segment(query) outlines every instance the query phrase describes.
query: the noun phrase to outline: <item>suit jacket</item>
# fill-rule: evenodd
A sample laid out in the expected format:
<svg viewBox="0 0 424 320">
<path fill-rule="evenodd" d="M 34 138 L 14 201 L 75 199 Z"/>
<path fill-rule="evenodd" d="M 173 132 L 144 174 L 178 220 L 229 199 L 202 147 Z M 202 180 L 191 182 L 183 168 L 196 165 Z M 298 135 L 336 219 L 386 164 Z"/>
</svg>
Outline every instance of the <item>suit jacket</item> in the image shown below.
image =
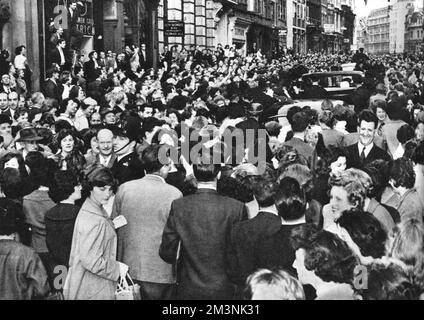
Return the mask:
<svg viewBox="0 0 424 320">
<path fill-rule="evenodd" d="M 385 151 L 378 147 L 374 144 L 372 149 L 371 149 L 363 164 L 360 156 L 358 147 L 358 143 L 347 148 L 348 155 L 347 164 L 347 168 L 354 168 L 361 169 L 366 165 L 374 161 L 375 160 L 381 159 L 386 161 L 390 161 L 391 157 Z"/>
<path fill-rule="evenodd" d="M 94 156 L 93 155 L 87 156 L 85 157 L 86 161 L 86 166 L 85 171 L 84 171 L 86 175 L 92 172 L 97 168 L 104 166 L 101 164 L 100 155 L 98 154 Z M 113 152 L 110 160 L 106 167 L 110 169 L 111 169 L 116 161 L 117 157 Z"/>
<path fill-rule="evenodd" d="M 331 145 L 335 146 L 339 148 L 343 147 L 343 144 L 344 134 L 336 130 L 332 129 L 325 129 L 322 131 L 322 135 L 324 142 L 326 148 L 327 148 Z"/>
<path fill-rule="evenodd" d="M 56 64 L 62 68 L 63 66 L 61 64 L 61 56 L 58 48 L 56 47 L 51 51 L 50 56 L 50 64 Z M 66 56 L 64 51 L 65 59 L 65 66 L 66 64 Z"/>
<path fill-rule="evenodd" d="M 290 146 L 297 150 L 299 154 L 303 156 L 308 161 L 309 165 L 312 165 L 314 161 L 313 162 L 314 156 L 314 149 L 305 142 L 297 138 L 292 138 L 292 139 L 288 141 L 283 144 L 285 146 Z"/>
<path fill-rule="evenodd" d="M 170 212 L 172 202 L 177 199 L 182 198 L 182 194 L 179 190 L 163 181 L 160 177 L 153 175 L 148 175 L 140 180 L 131 181 L 121 186 L 115 198 L 112 216 L 115 217 L 121 215 L 125 217 L 128 222 L 128 224 L 118 230 L 118 260 L 123 262 L 129 266 L 131 276 L 134 280 L 166 284 L 175 283 L 176 279 L 172 265 L 165 262 L 159 257 L 159 249 L 162 238 L 162 234 Z"/>
<path fill-rule="evenodd" d="M 252 249 L 255 244 L 263 238 L 269 237 L 279 231 L 281 227 L 281 218 L 272 213 L 266 212 L 260 212 L 257 216 L 252 219 L 241 222 L 235 225 L 231 232 L 230 241 L 230 246 L 228 249 L 228 253 L 231 263 L 231 276 L 233 281 L 240 287 L 244 285 L 247 278 L 258 266 L 256 262 Z"/>
<path fill-rule="evenodd" d="M 87 80 L 88 84 L 89 84 L 95 80 L 97 79 L 97 77 L 96 73 L 97 69 L 93 60 L 90 60 L 85 63 L 84 64 L 84 74 Z"/>
<path fill-rule="evenodd" d="M 230 265 L 227 249 L 230 243 L 230 232 L 233 226 L 247 217 L 247 212 L 244 204 L 236 200 L 219 195 L 215 190 L 207 189 L 200 189 L 194 194 L 173 202 L 168 220 L 163 233 L 162 243 L 160 249 L 160 255 L 167 263 L 176 263 L 180 244 L 181 243 L 178 268 L 179 284 L 177 291 L 177 299 L 188 300 L 228 300 L 234 298 L 235 288 L 229 277 Z"/>
<path fill-rule="evenodd" d="M 61 97 L 60 89 L 57 83 L 55 83 L 50 79 L 48 79 L 45 83 L 43 93 L 46 98 L 50 98 L 55 99 L 59 102 L 62 100 Z"/>
<path fill-rule="evenodd" d="M 140 179 L 144 177 L 144 169 L 142 164 L 138 157 L 138 155 L 134 152 L 124 157 L 118 161 L 118 159 L 116 159 L 111 169 L 114 176 L 118 181 L 118 184 L 121 185 L 129 181 L 134 180 Z"/>
</svg>

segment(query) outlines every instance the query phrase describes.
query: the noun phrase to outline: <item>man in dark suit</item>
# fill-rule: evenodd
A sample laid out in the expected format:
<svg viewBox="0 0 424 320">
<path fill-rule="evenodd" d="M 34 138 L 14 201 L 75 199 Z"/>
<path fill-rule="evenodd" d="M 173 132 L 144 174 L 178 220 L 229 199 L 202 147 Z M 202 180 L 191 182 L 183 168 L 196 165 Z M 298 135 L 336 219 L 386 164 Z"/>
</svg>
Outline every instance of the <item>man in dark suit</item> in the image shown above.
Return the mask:
<svg viewBox="0 0 424 320">
<path fill-rule="evenodd" d="M 247 211 L 243 203 L 220 195 L 216 192 L 217 179 L 220 169 L 220 164 L 213 164 L 211 154 L 202 154 L 202 163 L 212 163 L 210 164 L 195 164 L 193 170 L 199 184 L 198 190 L 195 194 L 173 202 L 168 220 L 163 233 L 162 242 L 159 253 L 162 259 L 171 264 L 178 262 L 177 269 L 179 280 L 179 285 L 177 289 L 177 299 L 184 300 L 230 300 L 234 298 L 235 288 L 228 275 L 230 268 L 229 258 L 226 253 L 229 242 L 230 231 L 234 225 L 247 217 Z"/>
<path fill-rule="evenodd" d="M 84 73 L 87 80 L 87 84 L 89 84 L 97 79 L 100 69 L 99 65 L 97 61 L 98 55 L 96 51 L 93 51 L 89 53 L 89 61 L 87 61 L 84 65 Z"/>
<path fill-rule="evenodd" d="M 147 64 L 147 57 L 146 44 L 142 43 L 141 46 L 139 54 L 140 58 L 140 65 L 141 69 L 146 69 L 148 65 Z"/>
<path fill-rule="evenodd" d="M 231 232 L 231 242 L 227 252 L 231 262 L 231 273 L 232 280 L 236 283 L 238 288 L 236 298 L 240 298 L 247 278 L 251 273 L 261 266 L 258 265 L 252 250 L 258 241 L 262 239 L 267 238 L 277 233 L 281 227 L 281 221 L 274 203 L 275 192 L 277 187 L 275 183 L 269 179 L 258 177 L 253 183 L 253 193 L 259 205 L 259 212 L 257 216 L 250 220 L 241 222 L 235 225 Z"/>
<path fill-rule="evenodd" d="M 310 78 L 312 82 L 310 86 L 307 86 L 306 92 L 307 98 L 323 99 L 327 98 L 328 94 L 328 93 L 323 87 L 319 85 L 319 77 L 312 77 Z"/>
<path fill-rule="evenodd" d="M 364 110 L 358 115 L 358 122 L 359 142 L 347 148 L 348 153 L 347 166 L 349 168 L 355 168 L 362 169 L 366 165 L 375 160 L 382 159 L 380 160 L 391 161 L 389 154 L 382 149 L 376 146 L 374 142 L 378 120 L 377 116 L 372 111 Z"/>
<path fill-rule="evenodd" d="M 77 25 L 78 19 L 81 15 L 84 8 L 84 4 L 80 1 L 71 0 L 69 4 L 68 11 L 68 33 L 69 41 L 71 49 L 76 50 L 80 50 L 81 48 L 83 37 L 83 33 L 79 30 Z"/>
<path fill-rule="evenodd" d="M 50 68 L 52 69 L 47 70 L 46 75 L 48 79 L 46 81 L 44 85 L 44 88 L 43 93 L 46 98 L 50 98 L 55 99 L 59 102 L 61 102 L 62 98 L 60 94 L 60 90 L 58 84 L 60 74 L 58 69 L 54 68 Z"/>
<path fill-rule="evenodd" d="M 64 71 L 65 70 L 69 67 L 67 63 L 66 55 L 65 50 L 66 46 L 66 42 L 64 39 L 60 39 L 62 40 L 59 40 L 58 44 L 55 49 L 51 51 L 50 56 L 50 65 L 56 64 L 60 69 L 60 71 Z"/>
</svg>

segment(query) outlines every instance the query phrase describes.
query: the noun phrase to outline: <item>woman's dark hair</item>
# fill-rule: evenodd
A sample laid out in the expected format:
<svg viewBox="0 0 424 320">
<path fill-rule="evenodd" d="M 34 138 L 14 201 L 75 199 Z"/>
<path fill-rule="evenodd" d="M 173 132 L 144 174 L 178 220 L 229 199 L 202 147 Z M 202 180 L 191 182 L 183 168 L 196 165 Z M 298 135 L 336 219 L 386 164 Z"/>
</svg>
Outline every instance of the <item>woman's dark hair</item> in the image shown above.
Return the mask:
<svg viewBox="0 0 424 320">
<path fill-rule="evenodd" d="M 169 115 L 174 114 L 175 114 L 178 120 L 178 122 L 181 122 L 181 116 L 179 112 L 175 109 L 169 108 L 171 109 L 167 109 L 166 114 L 169 118 Z"/>
<path fill-rule="evenodd" d="M 314 271 L 317 276 L 326 282 L 347 283 L 352 283 L 354 276 L 354 269 L 359 263 L 358 259 L 348 245 L 336 235 L 330 232 L 323 230 L 313 233 L 314 229 L 307 225 L 303 225 L 294 229 L 291 235 L 293 239 L 301 239 L 304 241 L 292 241 L 295 250 L 301 249 L 305 249 L 305 259 L 304 263 L 307 270 Z M 310 235 L 310 240 L 305 239 L 305 235 Z"/>
<path fill-rule="evenodd" d="M 275 201 L 275 195 L 277 188 L 276 183 L 270 179 L 260 176 L 255 176 L 252 180 L 252 191 L 255 198 L 258 203 L 260 208 L 263 208 L 273 206 Z"/>
<path fill-rule="evenodd" d="M 44 113 L 43 113 L 40 119 L 39 123 L 42 127 L 43 126 L 47 124 L 49 127 L 54 126 L 56 121 L 55 120 L 54 115 L 47 112 L 46 112 Z M 67 122 L 66 120 L 65 122 Z"/>
<path fill-rule="evenodd" d="M 386 112 L 390 120 L 401 120 L 403 116 L 403 112 L 404 108 L 403 104 L 404 104 L 399 98 L 389 102 L 387 105 Z"/>
<path fill-rule="evenodd" d="M 15 55 L 20 55 L 22 52 L 24 48 L 25 50 L 26 46 L 24 45 L 20 45 L 22 46 L 18 46 L 15 50 Z"/>
<path fill-rule="evenodd" d="M 275 204 L 278 210 L 279 215 L 285 220 L 288 221 L 298 220 L 305 215 L 306 207 L 307 204 L 305 192 L 304 191 L 297 180 L 293 178 L 289 177 L 285 177 L 280 181 L 279 186 L 276 192 L 275 199 Z"/>
<path fill-rule="evenodd" d="M 239 179 L 234 178 L 229 176 L 222 176 L 218 181 L 217 190 L 221 195 L 235 199 L 244 203 L 247 203 L 253 201 L 252 183 L 251 181 L 246 182 L 244 181 L 252 177 L 246 177 Z"/>
<path fill-rule="evenodd" d="M 376 113 L 377 115 L 377 108 L 379 108 L 385 111 L 386 112 L 387 105 L 386 101 L 382 100 L 375 100 L 371 105 L 371 109 L 375 115 Z"/>
<path fill-rule="evenodd" d="M 371 213 L 365 212 L 359 209 L 352 209 L 343 212 L 342 216 L 336 221 L 339 225 L 347 230 L 352 239 L 358 246 L 363 256 L 365 257 L 382 258 L 385 254 L 385 246 L 387 239 L 387 233 L 381 223 Z"/>
<path fill-rule="evenodd" d="M 397 138 L 399 142 L 403 145 L 404 144 L 415 137 L 415 131 L 413 127 L 409 125 L 404 125 L 398 129 L 397 134 Z"/>
<path fill-rule="evenodd" d="M 410 159 L 404 157 L 393 161 L 392 166 L 390 172 L 390 178 L 394 180 L 394 186 L 397 187 L 401 186 L 407 189 L 411 189 L 414 187 L 416 178 L 413 163 Z"/>
<path fill-rule="evenodd" d="M 108 186 L 112 187 L 113 191 L 116 192 L 117 186 L 117 182 L 112 172 L 109 168 L 103 167 L 95 170 L 88 175 L 88 179 L 84 182 L 83 187 L 83 193 L 85 197 L 89 196 L 90 192 L 96 187 L 103 187 Z"/>
<path fill-rule="evenodd" d="M 324 150 L 319 161 L 319 165 L 317 169 L 317 173 L 320 174 L 326 175 L 327 173 L 328 175 L 331 170 L 331 164 L 335 162 L 341 157 L 348 159 L 348 154 L 346 150 L 347 149 L 337 147 L 333 145 L 330 145 L 329 147 Z"/>
<path fill-rule="evenodd" d="M 424 165 L 424 143 L 423 141 L 419 143 L 417 147 L 416 147 L 412 156 L 412 161 L 417 164 Z"/>
<path fill-rule="evenodd" d="M 149 174 L 157 172 L 162 168 L 164 164 L 161 163 L 160 159 L 160 155 L 161 149 L 163 146 L 156 144 L 147 147 L 142 153 L 141 158 L 145 171 Z"/>
<path fill-rule="evenodd" d="M 64 200 L 68 199 L 75 191 L 75 187 L 79 185 L 79 181 L 77 176 L 71 171 L 57 171 L 54 175 L 54 179 L 52 180 L 52 184 L 49 190 L 49 196 L 55 203 L 59 203 Z"/>
<path fill-rule="evenodd" d="M 26 165 L 30 168 L 29 181 L 34 184 L 34 187 L 39 188 L 40 186 L 49 187 L 53 178 L 54 173 L 58 169 L 54 161 L 50 159 L 46 159 L 40 152 L 29 152 L 27 156 L 25 161 Z"/>
<path fill-rule="evenodd" d="M 23 196 L 22 192 L 23 188 L 23 181 L 19 171 L 13 168 L 6 168 L 3 172 L 0 181 L 2 191 L 7 198 L 14 199 L 18 199 L 22 196 Z"/>
<path fill-rule="evenodd" d="M 83 151 L 84 155 L 91 147 L 91 142 L 94 137 L 98 138 L 97 137 L 97 135 L 99 131 L 98 128 L 93 128 L 95 127 L 87 129 L 86 129 L 82 131 L 81 132 L 82 139 L 84 144 Z"/>
<path fill-rule="evenodd" d="M 76 135 L 74 131 L 70 129 L 63 129 L 58 133 L 57 140 L 57 148 L 60 149 L 62 140 L 69 136 L 71 136 L 74 140 L 74 150 L 76 149 L 77 139 Z"/>
<path fill-rule="evenodd" d="M 374 262 L 367 266 L 367 273 L 368 285 L 366 289 L 358 290 L 358 293 L 362 296 L 363 300 L 417 300 L 419 293 L 416 287 L 412 284 L 409 276 L 403 268 L 395 263 L 391 263 L 388 265 L 378 262 Z"/>
</svg>

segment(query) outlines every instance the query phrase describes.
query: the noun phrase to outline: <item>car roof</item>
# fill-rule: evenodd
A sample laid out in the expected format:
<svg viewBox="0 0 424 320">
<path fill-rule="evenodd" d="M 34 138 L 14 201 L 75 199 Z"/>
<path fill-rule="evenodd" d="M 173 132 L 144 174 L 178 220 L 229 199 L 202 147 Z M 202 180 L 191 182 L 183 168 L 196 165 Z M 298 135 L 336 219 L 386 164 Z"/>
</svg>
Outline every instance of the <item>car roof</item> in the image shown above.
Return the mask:
<svg viewBox="0 0 424 320">
<path fill-rule="evenodd" d="M 302 75 L 302 79 L 303 77 L 318 76 L 331 76 L 340 75 L 351 76 L 353 75 L 364 76 L 364 73 L 360 71 L 331 71 L 327 72 L 321 72 L 309 73 Z"/>
</svg>

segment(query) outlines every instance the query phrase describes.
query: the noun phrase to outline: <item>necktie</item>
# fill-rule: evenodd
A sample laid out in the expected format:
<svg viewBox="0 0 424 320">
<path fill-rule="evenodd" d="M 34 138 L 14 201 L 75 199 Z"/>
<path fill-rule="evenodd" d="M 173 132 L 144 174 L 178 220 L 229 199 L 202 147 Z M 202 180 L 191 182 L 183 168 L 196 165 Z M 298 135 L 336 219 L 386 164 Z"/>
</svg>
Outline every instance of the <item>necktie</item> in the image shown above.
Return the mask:
<svg viewBox="0 0 424 320">
<path fill-rule="evenodd" d="M 361 156 L 361 160 L 363 164 L 364 163 L 366 158 L 365 151 L 365 146 L 362 150 L 362 152 L 360 156 Z"/>
</svg>

